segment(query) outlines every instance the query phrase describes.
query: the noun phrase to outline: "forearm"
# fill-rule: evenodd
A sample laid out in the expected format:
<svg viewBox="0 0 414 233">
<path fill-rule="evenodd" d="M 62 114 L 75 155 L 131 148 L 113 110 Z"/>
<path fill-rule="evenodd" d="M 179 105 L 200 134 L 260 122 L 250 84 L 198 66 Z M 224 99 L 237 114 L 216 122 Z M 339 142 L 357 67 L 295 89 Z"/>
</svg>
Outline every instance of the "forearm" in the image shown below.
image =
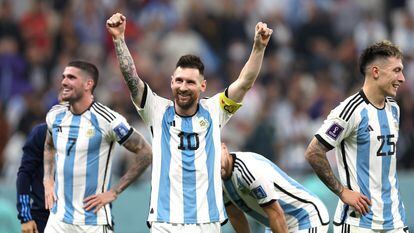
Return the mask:
<svg viewBox="0 0 414 233">
<path fill-rule="evenodd" d="M 246 218 L 244 213 L 232 204 L 228 205 L 230 206 L 226 206 L 226 211 L 228 215 L 230 222 L 234 229 L 237 233 L 250 233 L 249 224 Z"/>
<path fill-rule="evenodd" d="M 139 77 L 137 73 L 135 65 L 133 59 L 125 42 L 124 38 L 118 38 L 113 40 L 115 48 L 116 55 L 118 59 L 120 66 L 121 71 L 123 75 L 125 81 L 130 91 L 131 96 L 134 100 L 139 99 L 142 94 L 139 90 L 142 90 L 144 87 L 144 83 Z"/>
<path fill-rule="evenodd" d="M 122 176 L 120 180 L 112 189 L 118 196 L 121 192 L 125 189 L 144 172 L 147 167 L 151 164 L 152 160 L 152 153 L 150 144 L 145 140 L 143 136 L 134 130 L 134 131 L 131 135 L 123 145 L 126 149 L 134 153 L 135 156 L 133 162 L 130 166 L 126 173 Z"/>
<path fill-rule="evenodd" d="M 44 176 L 43 180 L 54 180 L 54 169 L 55 163 L 54 158 L 55 154 L 55 150 L 52 146 L 47 143 L 45 143 L 44 156 Z"/>
<path fill-rule="evenodd" d="M 333 192 L 340 197 L 341 192 L 343 191 L 343 187 L 339 180 L 335 176 L 329 163 L 326 156 L 326 150 L 323 145 L 320 144 L 318 140 L 315 137 L 310 144 L 307 150 L 305 155 L 307 160 L 317 175 L 326 186 Z"/>
<path fill-rule="evenodd" d="M 132 164 L 130 166 L 126 173 L 122 176 L 118 183 L 111 189 L 118 195 L 124 190 L 143 173 L 146 169 L 151 163 L 151 156 L 147 155 L 137 155 L 134 159 Z"/>
</svg>

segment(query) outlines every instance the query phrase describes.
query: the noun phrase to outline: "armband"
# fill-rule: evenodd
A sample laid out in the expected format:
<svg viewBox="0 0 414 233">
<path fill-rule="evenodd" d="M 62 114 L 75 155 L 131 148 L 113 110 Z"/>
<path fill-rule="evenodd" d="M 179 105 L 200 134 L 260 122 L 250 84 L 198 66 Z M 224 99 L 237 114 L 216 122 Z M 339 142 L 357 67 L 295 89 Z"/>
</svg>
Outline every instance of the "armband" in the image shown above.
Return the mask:
<svg viewBox="0 0 414 233">
<path fill-rule="evenodd" d="M 219 96 L 220 106 L 222 109 L 230 114 L 234 114 L 242 105 L 241 103 L 238 103 L 232 100 L 226 96 L 224 92 L 222 92 Z"/>
</svg>

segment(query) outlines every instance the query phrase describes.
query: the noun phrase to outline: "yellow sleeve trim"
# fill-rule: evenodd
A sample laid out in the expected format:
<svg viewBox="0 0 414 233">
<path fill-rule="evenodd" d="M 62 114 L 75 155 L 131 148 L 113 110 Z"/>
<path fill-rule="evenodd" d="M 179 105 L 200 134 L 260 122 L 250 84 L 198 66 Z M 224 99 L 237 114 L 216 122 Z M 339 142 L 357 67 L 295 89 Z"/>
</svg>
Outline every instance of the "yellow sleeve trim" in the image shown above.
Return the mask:
<svg viewBox="0 0 414 233">
<path fill-rule="evenodd" d="M 222 109 L 230 114 L 234 114 L 242 105 L 242 103 L 238 103 L 232 100 L 225 95 L 225 92 L 222 92 L 219 96 L 220 106 Z"/>
</svg>

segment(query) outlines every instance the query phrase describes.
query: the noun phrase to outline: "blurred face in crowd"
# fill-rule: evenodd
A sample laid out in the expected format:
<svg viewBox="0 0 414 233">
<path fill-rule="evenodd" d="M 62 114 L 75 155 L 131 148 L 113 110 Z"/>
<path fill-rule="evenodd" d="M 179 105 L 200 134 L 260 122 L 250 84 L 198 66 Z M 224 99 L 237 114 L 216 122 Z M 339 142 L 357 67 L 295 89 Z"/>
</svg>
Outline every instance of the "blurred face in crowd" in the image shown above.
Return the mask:
<svg viewBox="0 0 414 233">
<path fill-rule="evenodd" d="M 403 72 L 403 67 L 402 60 L 398 58 L 394 57 L 390 57 L 388 58 L 379 60 L 376 66 L 378 68 L 374 72 L 374 79 L 376 79 L 378 87 L 382 95 L 386 96 L 395 97 L 398 89 L 405 79 Z"/>
<path fill-rule="evenodd" d="M 89 78 L 87 74 L 79 68 L 69 66 L 65 68 L 65 69 L 62 75 L 61 88 L 61 92 L 60 96 L 62 101 L 68 101 L 69 103 L 73 103 L 78 101 L 82 99 L 87 93 L 91 93 L 93 86 L 93 82 L 92 78 Z"/>
<path fill-rule="evenodd" d="M 185 111 L 193 107 L 197 106 L 200 97 L 200 93 L 205 91 L 206 85 L 206 81 L 200 73 L 198 69 L 192 68 L 185 68 L 177 67 L 172 77 L 171 83 L 171 87 L 176 107 L 178 107 Z"/>
</svg>

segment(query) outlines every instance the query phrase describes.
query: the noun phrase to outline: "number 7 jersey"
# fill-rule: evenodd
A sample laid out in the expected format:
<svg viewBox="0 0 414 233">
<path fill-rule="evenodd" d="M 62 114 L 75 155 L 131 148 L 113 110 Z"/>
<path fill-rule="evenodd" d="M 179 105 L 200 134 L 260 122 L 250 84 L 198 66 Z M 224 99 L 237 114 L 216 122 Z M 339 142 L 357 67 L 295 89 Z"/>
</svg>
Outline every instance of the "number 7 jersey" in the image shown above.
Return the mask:
<svg viewBox="0 0 414 233">
<path fill-rule="evenodd" d="M 369 213 L 361 216 L 349 206 L 339 200 L 334 219 L 334 224 L 339 225 L 343 223 L 370 229 L 391 229 L 404 227 L 406 222 L 404 207 L 400 196 L 396 168 L 396 146 L 398 138 L 400 112 L 397 103 L 391 98 L 386 98 L 384 108 L 380 109 L 373 106 L 362 91 L 349 97 L 338 106 L 333 109 L 315 136 L 320 142 L 330 149 L 335 148 L 339 176 L 342 184 L 351 190 L 359 192 L 368 197 L 372 203 Z"/>
<path fill-rule="evenodd" d="M 145 84 L 142 103 L 136 106 L 138 112 L 152 133 L 152 149 L 153 153 L 151 191 L 151 197 L 148 221 L 188 224 L 222 222 L 226 219 L 222 195 L 221 168 L 221 129 L 226 123 L 234 111 L 231 104 L 227 104 L 229 99 L 225 97 L 223 93 L 214 96 L 208 99 L 200 99 L 197 111 L 193 116 L 180 116 L 175 111 L 173 101 L 158 96 Z"/>
</svg>

